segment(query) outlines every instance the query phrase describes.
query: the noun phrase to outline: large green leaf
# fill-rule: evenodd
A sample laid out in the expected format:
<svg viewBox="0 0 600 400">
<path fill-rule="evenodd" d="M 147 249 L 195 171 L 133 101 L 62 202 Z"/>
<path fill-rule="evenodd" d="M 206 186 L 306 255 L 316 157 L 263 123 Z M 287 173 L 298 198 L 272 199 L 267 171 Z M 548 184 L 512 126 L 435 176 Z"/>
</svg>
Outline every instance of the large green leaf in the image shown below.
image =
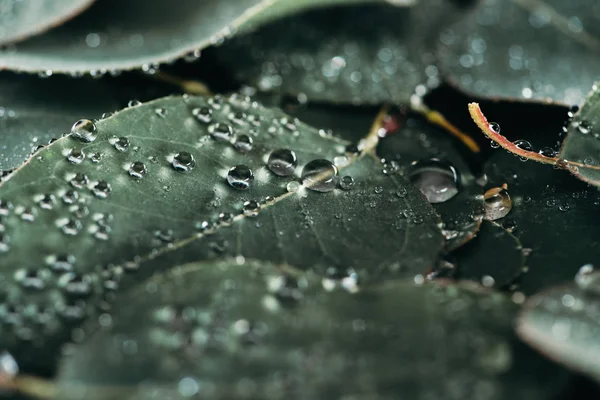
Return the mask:
<svg viewBox="0 0 600 400">
<path fill-rule="evenodd" d="M 104 79 L 98 80 L 82 79 L 76 80 L 64 77 L 54 77 L 42 80 L 31 76 L 20 76 L 7 73 L 0 76 L 0 170 L 11 170 L 22 164 L 30 155 L 32 150 L 68 132 L 74 121 L 84 118 L 100 118 L 105 113 L 123 108 L 132 99 L 144 100 L 169 93 L 160 85 L 134 84 L 135 80 L 128 76 L 123 79 Z"/>
<path fill-rule="evenodd" d="M 64 361 L 59 377 L 61 399 L 143 399 L 155 396 L 178 399 L 194 396 L 205 399 L 331 399 L 348 398 L 378 400 L 430 398 L 470 400 L 486 398 L 500 400 L 517 398 L 545 400 L 565 383 L 565 373 L 534 353 L 516 340 L 512 331 L 512 321 L 517 307 L 506 297 L 469 284 L 455 286 L 435 283 L 420 286 L 410 282 L 392 282 L 350 294 L 341 288 L 353 286 L 347 281 L 322 281 L 259 262 L 227 260 L 182 266 L 142 284 L 119 300 L 111 319 L 104 318 L 88 327 L 90 334 Z"/>
<path fill-rule="evenodd" d="M 412 277 L 433 267 L 443 244 L 439 219 L 421 193 L 400 176 L 381 174 L 381 164 L 366 150 L 361 155 L 343 154 L 347 143 L 325 135 L 276 110 L 267 109 L 245 97 L 235 95 L 230 98 L 170 97 L 131 107 L 96 123 L 97 137 L 89 143 L 70 135 L 58 140 L 38 153 L 0 185 L 3 235 L 0 258 L 6 283 L 3 287 L 4 307 L 19 320 L 15 326 L 2 326 L 1 347 L 11 349 L 25 367 L 30 362 L 50 362 L 32 342 L 53 353 L 51 343 L 64 341 L 69 327 L 77 324 L 118 286 L 123 270 L 140 270 L 137 277 L 179 262 L 225 255 L 250 257 L 280 263 L 285 262 L 323 274 L 353 271 L 361 282 L 386 279 L 392 276 Z M 289 170 L 292 176 L 276 176 L 266 165 L 270 153 L 278 148 L 294 150 L 299 165 Z M 299 173 L 314 159 L 336 160 L 342 178 L 321 174 L 300 185 Z M 229 170 L 242 164 L 253 171 L 254 181 L 242 180 L 244 167 L 237 168 L 239 177 Z M 34 328 L 41 318 L 43 329 Z M 234 187 L 228 183 L 227 177 L 233 178 Z M 331 191 L 319 194 L 317 188 Z M 246 182 L 248 190 L 239 190 Z M 370 147 L 377 142 L 369 138 Z M 340 179 L 341 190 L 334 181 Z"/>
<path fill-rule="evenodd" d="M 63 0 L 47 1 L 25 0 L 4 0 L 0 5 L 2 7 L 0 11 L 0 44 L 15 42 L 40 33 L 60 24 L 85 10 L 95 0 Z"/>
<path fill-rule="evenodd" d="M 196 59 L 204 47 L 218 43 L 238 30 L 246 30 L 278 17 L 311 7 L 379 0 L 232 0 L 228 1 L 214 0 L 178 0 L 175 7 L 172 2 L 163 0 L 103 0 L 97 2 L 82 16 L 44 35 L 20 43 L 16 46 L 0 51 L 0 68 L 31 72 L 79 74 L 89 72 L 96 75 L 112 71 L 136 69 L 142 68 L 148 72 L 154 71 L 157 64 L 172 61 L 187 54 Z M 411 0 L 400 0 L 397 5 L 411 4 Z"/>
<path fill-rule="evenodd" d="M 462 88 L 474 94 L 488 96 L 505 96 L 529 99 L 550 99 L 567 105 L 580 104 L 593 82 L 599 78 L 600 32 L 600 6 L 588 0 L 483 0 L 476 11 L 441 34 L 438 49 L 441 70 L 450 76 Z"/>
<path fill-rule="evenodd" d="M 554 287 L 532 297 L 526 302 L 520 315 L 517 326 L 517 330 L 522 339 L 530 344 L 548 357 L 600 382 L 600 366 L 599 357 L 600 351 L 597 338 L 600 333 L 599 295 L 600 291 L 599 274 L 590 264 L 582 268 L 575 278 L 575 282 Z"/>
<path fill-rule="evenodd" d="M 383 102 L 403 103 L 408 101 L 416 86 L 422 84 L 436 85 L 439 81 L 433 50 L 440 30 L 465 11 L 449 0 L 424 0 L 409 8 L 394 8 L 383 5 L 356 6 L 343 9 L 317 10 L 270 24 L 252 34 L 235 38 L 217 50 L 217 56 L 241 81 L 248 82 L 263 91 L 277 91 L 285 94 L 306 96 L 309 100 L 351 104 L 379 104 Z"/>
</svg>

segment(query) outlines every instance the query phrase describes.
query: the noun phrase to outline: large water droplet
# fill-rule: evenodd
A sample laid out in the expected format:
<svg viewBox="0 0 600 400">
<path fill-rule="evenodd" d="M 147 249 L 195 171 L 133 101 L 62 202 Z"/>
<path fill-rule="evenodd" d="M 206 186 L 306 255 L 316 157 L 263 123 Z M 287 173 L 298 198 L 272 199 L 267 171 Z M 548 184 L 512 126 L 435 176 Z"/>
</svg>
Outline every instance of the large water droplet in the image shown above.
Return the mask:
<svg viewBox="0 0 600 400">
<path fill-rule="evenodd" d="M 172 166 L 179 172 L 190 172 L 194 168 L 196 163 L 193 155 L 187 152 L 178 152 L 175 156 L 172 162 Z"/>
<path fill-rule="evenodd" d="M 494 122 L 490 122 L 489 126 L 490 130 L 497 134 L 500 134 L 501 130 L 500 126 L 498 123 Z"/>
<path fill-rule="evenodd" d="M 458 174 L 453 165 L 448 162 L 433 158 L 433 159 L 419 161 L 412 164 L 408 175 L 409 179 L 426 197 L 431 204 L 442 203 L 454 197 L 458 192 Z"/>
<path fill-rule="evenodd" d="M 229 170 L 227 177 L 227 181 L 231 187 L 241 190 L 245 190 L 249 188 L 254 179 L 253 171 L 248 167 L 244 165 L 237 165 Z"/>
<path fill-rule="evenodd" d="M 80 164 L 84 160 L 86 156 L 84 152 L 82 150 L 78 149 L 71 149 L 68 154 L 67 159 L 70 163 L 76 164 Z"/>
<path fill-rule="evenodd" d="M 321 192 L 329 192 L 335 189 L 339 179 L 337 167 L 330 161 L 323 159 L 316 159 L 306 164 L 303 169 L 301 177 L 304 185 L 311 190 Z"/>
<path fill-rule="evenodd" d="M 268 159 L 267 165 L 270 171 L 279 176 L 289 176 L 293 174 L 298 162 L 295 152 L 291 150 L 287 149 L 278 149 L 271 152 Z"/>
<path fill-rule="evenodd" d="M 98 198 L 103 199 L 107 198 L 112 189 L 110 184 L 104 180 L 100 180 L 93 186 L 92 191 L 94 195 Z"/>
<path fill-rule="evenodd" d="M 147 168 L 145 164 L 143 162 L 139 161 L 134 161 L 130 166 L 128 170 L 129 175 L 135 178 L 139 179 L 143 178 L 146 174 L 147 172 Z"/>
<path fill-rule="evenodd" d="M 484 195 L 485 205 L 485 218 L 489 220 L 496 220 L 505 217 L 510 211 L 512 207 L 512 201 L 508 192 L 504 187 L 497 187 L 488 190 Z"/>
<path fill-rule="evenodd" d="M 71 131 L 72 136 L 77 139 L 86 142 L 91 142 L 95 140 L 97 136 L 97 128 L 94 122 L 87 119 L 83 119 L 78 121 L 72 126 Z"/>
</svg>

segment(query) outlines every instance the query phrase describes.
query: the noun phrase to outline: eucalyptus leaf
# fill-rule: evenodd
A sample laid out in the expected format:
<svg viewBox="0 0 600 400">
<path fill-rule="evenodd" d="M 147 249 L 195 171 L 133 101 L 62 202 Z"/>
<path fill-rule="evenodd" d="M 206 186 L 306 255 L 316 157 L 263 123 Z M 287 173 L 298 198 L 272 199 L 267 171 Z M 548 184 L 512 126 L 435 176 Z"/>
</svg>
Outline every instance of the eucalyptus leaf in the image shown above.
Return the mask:
<svg viewBox="0 0 600 400">
<path fill-rule="evenodd" d="M 583 268 L 577 275 L 574 282 L 550 288 L 528 299 L 523 308 L 518 319 L 517 330 L 521 338 L 549 358 L 588 376 L 600 382 L 600 350 L 597 339 L 600 332 L 600 317 L 599 312 L 600 290 L 599 273 L 590 265 Z"/>
<path fill-rule="evenodd" d="M 446 132 L 425 122 L 422 118 L 410 114 L 406 120 L 401 122 L 401 127 L 380 142 L 376 153 L 386 161 L 386 170 L 390 172 L 398 171 L 424 192 L 431 201 L 435 201 L 434 206 L 444 224 L 443 232 L 446 238 L 446 250 L 452 250 L 458 248 L 473 238 L 478 231 L 485 213 L 483 189 L 477 182 L 468 164 L 459 150 L 461 145 Z"/>
<path fill-rule="evenodd" d="M 476 11 L 451 27 L 440 36 L 438 51 L 441 71 L 450 76 L 456 84 L 467 91 L 477 95 L 515 97 L 525 99 L 551 100 L 567 105 L 580 104 L 594 81 L 600 78 L 598 73 L 600 48 L 600 6 L 587 0 L 548 0 L 544 1 L 530 0 L 483 0 Z"/>
<path fill-rule="evenodd" d="M 90 335 L 65 358 L 58 379 L 61 399 L 142 399 L 154 396 L 177 399 L 196 396 L 206 399 L 314 399 L 337 398 L 376 399 L 420 398 L 471 399 L 546 399 L 564 386 L 566 374 L 517 341 L 511 328 L 517 307 L 506 297 L 471 284 L 434 283 L 420 286 L 410 282 L 394 281 L 348 294 L 348 282 L 330 283 L 299 274 L 288 267 L 277 268 L 268 263 L 225 261 L 184 265 L 143 283 L 116 302 L 118 306 L 109 322 L 92 324 L 87 328 Z"/>
<path fill-rule="evenodd" d="M 74 121 L 84 118 L 100 118 L 102 114 L 123 108 L 129 100 L 136 99 L 144 100 L 168 93 L 162 85 L 133 84 L 131 77 L 127 77 L 128 81 L 109 79 L 94 80 L 86 79 L 75 80 L 64 77 L 53 77 L 45 80 L 30 76 L 19 76 L 8 73 L 0 76 L 0 170 L 7 171 L 18 167 L 30 156 L 33 149 L 42 146 L 68 132 Z"/>
<path fill-rule="evenodd" d="M 61 0 L 47 1 L 25 0 L 5 0 L 1 3 L 0 20 L 0 45 L 13 42 L 19 41 L 31 36 L 37 35 L 62 23 L 67 20 L 72 18 L 83 11 L 92 4 L 94 0 Z"/>
<path fill-rule="evenodd" d="M 168 260 L 182 261 L 227 256 L 242 256 L 279 263 L 285 262 L 324 275 L 335 269 L 353 270 L 361 282 L 382 280 L 394 276 L 412 276 L 427 271 L 436 261 L 443 244 L 439 218 L 421 193 L 400 176 L 383 175 L 379 161 L 366 151 L 360 155 L 343 153 L 348 143 L 321 133 L 276 110 L 267 109 L 240 94 L 229 97 L 171 97 L 133 106 L 98 122 L 79 121 L 71 133 L 38 152 L 0 185 L 2 232 L 0 262 L 3 266 L 3 319 L 16 318 L 17 326 L 2 328 L 0 347 L 10 350 L 24 367 L 35 362 L 51 363 L 54 350 L 48 343 L 63 342 L 73 326 L 77 326 L 95 307 L 107 307 L 124 271 L 138 271 L 140 276 L 170 265 Z M 279 148 L 295 152 L 297 163 L 287 163 Z M 31 342 L 43 347 L 49 354 L 43 358 Z M 341 177 L 327 173 L 335 169 L 329 160 L 335 160 Z"/>
<path fill-rule="evenodd" d="M 195 0 L 179 0 L 176 7 L 169 0 L 103 0 L 95 3 L 86 13 L 64 25 L 45 34 L 0 51 L 0 68 L 29 72 L 82 74 L 88 72 L 96 75 L 112 71 L 141 69 L 153 73 L 159 64 L 169 62 L 187 55 L 193 59 L 197 59 L 202 49 L 210 45 L 219 43 L 239 30 L 249 30 L 268 21 L 306 8 L 377 0 L 234 0 L 227 1 L 209 0 L 199 2 Z M 411 0 L 400 0 L 397 5 L 411 4 Z"/>
<path fill-rule="evenodd" d="M 486 162 L 485 171 L 489 179 L 489 185 L 493 187 L 507 183 L 513 205 L 509 214 L 499 222 L 519 239 L 523 247 L 530 250 L 527 260 L 527 271 L 519 280 L 519 289 L 526 294 L 533 294 L 543 289 L 572 279 L 581 266 L 596 260 L 600 257 L 600 239 L 597 234 L 596 217 L 600 211 L 600 196 L 597 189 L 577 180 L 566 171 L 554 169 L 550 166 L 530 161 L 523 161 L 511 154 L 500 149 Z"/>
<path fill-rule="evenodd" d="M 300 95 L 312 101 L 352 104 L 379 104 L 385 102 L 400 103 L 407 102 L 418 84 L 438 85 L 439 79 L 433 52 L 439 32 L 464 12 L 464 8 L 445 0 L 423 0 L 409 8 L 394 8 L 384 5 L 371 5 L 348 7 L 344 9 L 330 9 L 316 10 L 275 22 L 252 34 L 235 38 L 217 49 L 216 55 L 241 81 L 248 82 L 262 91 L 273 91 L 295 96 Z"/>
</svg>

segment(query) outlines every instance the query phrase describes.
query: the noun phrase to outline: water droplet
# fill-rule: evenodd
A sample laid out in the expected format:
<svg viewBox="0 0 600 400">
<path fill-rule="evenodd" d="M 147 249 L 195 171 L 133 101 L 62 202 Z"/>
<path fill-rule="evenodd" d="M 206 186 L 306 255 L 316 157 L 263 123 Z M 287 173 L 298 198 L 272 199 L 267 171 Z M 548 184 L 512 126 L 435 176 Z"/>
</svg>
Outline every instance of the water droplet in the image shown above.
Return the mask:
<svg viewBox="0 0 600 400">
<path fill-rule="evenodd" d="M 67 294 L 72 296 L 76 296 L 80 297 L 89 295 L 92 291 L 92 280 L 90 276 L 86 275 L 82 275 L 70 272 L 62 275 L 58 280 L 57 284 L 60 289 Z"/>
<path fill-rule="evenodd" d="M 578 127 L 577 127 L 580 133 L 584 134 L 588 134 L 591 130 L 591 125 L 588 121 L 584 120 L 583 120 L 579 122 Z"/>
<path fill-rule="evenodd" d="M 12 203 L 6 200 L 0 199 L 0 216 L 7 216 L 13 207 Z"/>
<path fill-rule="evenodd" d="M 576 284 L 580 287 L 585 289 L 593 285 L 600 278 L 600 274 L 596 273 L 593 264 L 586 264 L 579 268 L 574 280 Z"/>
<path fill-rule="evenodd" d="M 532 147 L 531 143 L 526 140 L 520 139 L 513 141 L 513 144 L 520 149 L 526 151 L 532 151 L 533 147 Z"/>
<path fill-rule="evenodd" d="M 192 110 L 192 114 L 198 121 L 203 123 L 206 124 L 211 123 L 212 119 L 213 110 L 207 107 L 198 107 L 200 108 L 195 108 Z"/>
<path fill-rule="evenodd" d="M 52 194 L 45 194 L 39 199 L 38 204 L 41 209 L 44 209 L 48 210 L 52 209 L 55 203 L 56 203 L 56 199 L 54 195 Z"/>
<path fill-rule="evenodd" d="M 429 159 L 415 162 L 411 165 L 411 169 L 409 173 L 409 179 L 425 196 L 429 202 L 433 204 L 445 202 L 454 197 L 458 192 L 458 174 L 453 165 L 448 162 L 437 159 Z"/>
<path fill-rule="evenodd" d="M 61 229 L 63 233 L 70 236 L 74 236 L 78 234 L 81 230 L 82 226 L 81 222 L 77 219 L 68 219 L 62 224 Z"/>
<path fill-rule="evenodd" d="M 112 189 L 110 184 L 104 180 L 100 180 L 93 186 L 92 191 L 94 195 L 98 198 L 103 199 L 107 198 Z"/>
<path fill-rule="evenodd" d="M 143 162 L 139 161 L 134 161 L 130 166 L 128 170 L 129 175 L 135 178 L 139 179 L 143 178 L 146 174 L 147 172 L 147 168 L 145 164 Z"/>
<path fill-rule="evenodd" d="M 559 153 L 553 149 L 549 147 L 543 147 L 539 152 L 539 154 L 545 157 L 552 158 L 553 158 Z"/>
<path fill-rule="evenodd" d="M 128 102 L 127 107 L 133 107 L 138 106 L 142 104 L 139 100 L 133 99 Z"/>
<path fill-rule="evenodd" d="M 76 164 L 80 164 L 84 160 L 86 156 L 84 152 L 82 150 L 78 149 L 71 149 L 68 154 L 67 159 L 70 163 Z"/>
<path fill-rule="evenodd" d="M 233 145 L 236 150 L 242 153 L 245 153 L 251 151 L 253 147 L 253 140 L 250 136 L 246 135 L 240 135 L 236 137 L 236 138 Z"/>
<path fill-rule="evenodd" d="M 341 268 L 331 267 L 326 270 L 326 275 L 322 280 L 322 285 L 325 290 L 330 291 L 334 290 L 336 287 L 340 287 L 348 292 L 353 293 L 358 291 L 358 276 L 354 269 L 350 268 L 345 269 Z"/>
<path fill-rule="evenodd" d="M 102 157 L 102 153 L 96 152 L 95 153 L 91 153 L 89 156 L 90 160 L 94 163 L 98 163 L 101 161 Z"/>
<path fill-rule="evenodd" d="M 10 249 L 10 237 L 6 234 L 4 232 L 0 232 L 0 253 L 4 253 L 9 251 Z"/>
<path fill-rule="evenodd" d="M 291 193 L 294 193 L 298 191 L 300 187 L 300 183 L 296 181 L 290 181 L 286 186 L 286 190 Z"/>
<path fill-rule="evenodd" d="M 178 152 L 175 156 L 172 162 L 172 165 L 177 171 L 186 173 L 191 171 L 195 167 L 196 163 L 193 155 L 187 152 Z"/>
<path fill-rule="evenodd" d="M 71 131 L 71 135 L 75 138 L 81 141 L 86 142 L 92 142 L 96 139 L 97 135 L 97 128 L 94 122 L 87 119 L 83 119 L 78 121 L 72 126 Z"/>
<path fill-rule="evenodd" d="M 497 134 L 500 134 L 501 130 L 500 126 L 498 123 L 494 122 L 490 122 L 489 126 L 490 130 Z"/>
<path fill-rule="evenodd" d="M 155 111 L 156 115 L 157 115 L 162 118 L 165 118 L 168 114 L 168 113 L 167 109 L 163 108 L 156 108 Z"/>
<path fill-rule="evenodd" d="M 59 273 L 68 272 L 72 271 L 74 265 L 76 261 L 75 257 L 70 254 L 61 254 L 57 255 L 51 255 L 46 258 L 46 264 L 54 271 Z"/>
<path fill-rule="evenodd" d="M 227 181 L 231 187 L 241 190 L 245 190 L 249 188 L 254 179 L 254 175 L 250 168 L 244 165 L 238 165 L 231 168 L 227 175 Z"/>
<path fill-rule="evenodd" d="M 496 220 L 504 217 L 512 210 L 512 201 L 508 192 L 504 187 L 497 187 L 487 190 L 484 195 L 485 205 L 485 217 L 489 220 Z"/>
<path fill-rule="evenodd" d="M 298 165 L 298 161 L 295 152 L 291 150 L 287 149 L 278 149 L 271 152 L 268 159 L 267 166 L 271 172 L 279 176 L 289 176 L 293 174 L 295 169 Z"/>
<path fill-rule="evenodd" d="M 406 196 L 408 192 L 406 188 L 401 188 L 396 191 L 396 196 L 402 198 L 406 197 Z"/>
<path fill-rule="evenodd" d="M 18 283 L 24 288 L 29 289 L 42 290 L 46 285 L 46 277 L 42 271 L 43 270 L 29 269 L 22 268 L 17 270 L 14 274 L 14 280 Z"/>
<path fill-rule="evenodd" d="M 62 201 L 66 204 L 72 204 L 76 202 L 79 198 L 79 195 L 77 191 L 73 190 L 67 190 L 62 196 Z"/>
<path fill-rule="evenodd" d="M 11 354 L 4 350 L 0 355 L 0 376 L 4 382 L 11 382 L 12 379 L 17 376 L 19 372 L 19 368 L 17 363 Z"/>
<path fill-rule="evenodd" d="M 354 187 L 355 181 L 354 183 L 354 178 L 348 175 L 346 175 L 342 177 L 341 176 L 339 185 L 341 189 L 346 190 L 350 190 Z"/>
<path fill-rule="evenodd" d="M 121 152 L 124 152 L 128 150 L 130 145 L 128 138 L 124 137 L 120 137 L 115 141 L 113 145 L 115 149 Z"/>
<path fill-rule="evenodd" d="M 258 215 L 260 210 L 260 205 L 257 201 L 251 200 L 247 201 L 245 201 L 243 205 L 243 212 L 245 216 L 250 217 L 254 217 Z"/>
<path fill-rule="evenodd" d="M 233 130 L 231 126 L 227 124 L 223 123 L 216 123 L 211 125 L 208 130 L 211 135 L 215 140 L 225 142 L 229 142 L 233 134 Z"/>
<path fill-rule="evenodd" d="M 377 186 L 374 188 L 374 192 L 377 194 L 381 194 L 383 191 L 383 187 L 381 186 Z"/>
<path fill-rule="evenodd" d="M 329 161 L 324 159 L 316 159 L 306 164 L 303 169 L 301 177 L 304 185 L 311 190 L 321 192 L 329 192 L 335 189 L 339 179 L 337 167 Z"/>
<path fill-rule="evenodd" d="M 222 212 L 224 213 L 220 213 L 218 217 L 219 224 L 226 226 L 230 225 L 233 221 L 233 216 L 232 214 L 227 212 Z"/>
</svg>

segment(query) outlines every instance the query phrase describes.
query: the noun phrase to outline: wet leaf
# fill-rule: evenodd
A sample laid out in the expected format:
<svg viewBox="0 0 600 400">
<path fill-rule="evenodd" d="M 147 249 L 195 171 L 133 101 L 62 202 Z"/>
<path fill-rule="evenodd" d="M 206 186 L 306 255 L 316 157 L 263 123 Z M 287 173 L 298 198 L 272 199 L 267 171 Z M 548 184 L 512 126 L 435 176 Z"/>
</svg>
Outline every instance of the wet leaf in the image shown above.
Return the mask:
<svg viewBox="0 0 600 400">
<path fill-rule="evenodd" d="M 596 72 L 599 68 L 600 40 L 599 20 L 600 16 L 600 5 L 586 0 L 565 1 L 561 0 L 538 1 L 534 0 L 483 0 L 475 12 L 455 24 L 440 36 L 438 50 L 441 71 L 451 76 L 453 81 L 467 91 L 477 95 L 514 97 L 526 99 L 552 100 L 567 105 L 580 104 L 594 81 L 600 77 Z"/>
<path fill-rule="evenodd" d="M 516 395 L 531 399 L 546 399 L 565 383 L 564 373 L 515 340 L 511 325 L 517 307 L 504 296 L 467 284 L 455 286 L 435 283 L 419 286 L 411 282 L 389 282 L 381 287 L 371 287 L 352 295 L 341 289 L 326 292 L 327 285 L 319 280 L 283 271 L 267 263 L 248 261 L 242 264 L 226 260 L 213 263 L 184 265 L 142 284 L 118 301 L 119 307 L 108 322 L 90 327 L 91 335 L 66 358 L 60 373 L 61 398 L 102 399 L 106 398 L 141 399 L 154 394 L 176 399 L 197 396 L 207 399 L 359 398 L 363 399 L 432 398 L 462 399 L 511 399 Z"/>
<path fill-rule="evenodd" d="M 399 103 L 407 102 L 418 84 L 434 86 L 440 82 L 433 52 L 437 37 L 442 28 L 463 13 L 464 9 L 450 1 L 436 0 L 424 0 L 409 8 L 393 8 L 383 5 L 356 6 L 343 9 L 328 9 L 311 11 L 301 15 L 287 18 L 264 27 L 252 34 L 234 39 L 218 49 L 217 56 L 240 80 L 250 83 L 263 91 L 274 91 L 296 96 L 301 95 L 312 101 L 352 104 L 379 104 L 384 102 Z"/>
<path fill-rule="evenodd" d="M 4 44 L 19 41 L 31 36 L 39 34 L 72 18 L 86 9 L 95 0 L 69 0 L 51 1 L 19 0 L 7 0 L 2 3 L 2 9 L 0 15 L 0 44 Z"/>
<path fill-rule="evenodd" d="M 70 328 L 77 325 L 96 307 L 107 307 L 125 272 L 140 270 L 136 279 L 175 262 L 237 255 L 288 264 L 324 275 L 329 268 L 353 268 L 362 282 L 374 281 L 396 276 L 413 276 L 430 268 L 437 259 L 443 241 L 437 216 L 420 192 L 401 177 L 380 174 L 381 163 L 365 151 L 362 155 L 344 154 L 346 142 L 324 135 L 276 110 L 267 109 L 241 95 L 229 97 L 169 97 L 141 105 L 135 104 L 109 118 L 96 122 L 78 121 L 72 133 L 40 151 L 0 185 L 2 225 L 0 262 L 3 266 L 2 307 L 9 311 L 0 314 L 4 320 L 16 318 L 16 326 L 3 328 L 1 347 L 10 350 L 26 370 L 28 363 L 50 363 L 54 341 L 64 341 Z M 51 354 L 43 357 L 32 342 L 42 345 Z M 329 160 L 336 160 L 340 176 L 332 176 L 333 164 Z M 290 161 L 290 151 L 294 151 L 296 162 Z M 407 192 L 402 198 L 395 194 L 400 190 Z"/>
<path fill-rule="evenodd" d="M 593 272 L 593 267 L 589 265 L 581 270 L 574 282 L 551 288 L 530 298 L 525 304 L 518 320 L 517 331 L 522 339 L 548 357 L 566 366 L 600 381 L 600 364 L 598 360 L 599 349 L 597 339 L 600 332 L 600 317 L 598 309 L 600 288 L 598 272 Z"/>
<path fill-rule="evenodd" d="M 457 278 L 477 281 L 488 287 L 505 288 L 522 274 L 523 268 L 526 264 L 522 246 L 518 239 L 498 224 L 488 221 L 484 221 L 475 238 L 466 245 L 452 253 L 452 258 L 456 260 Z"/>
<path fill-rule="evenodd" d="M 104 113 L 122 108 L 133 98 L 145 99 L 166 91 L 158 85 L 150 87 L 146 86 L 148 93 L 132 84 L 130 77 L 127 83 L 122 80 L 95 80 L 85 79 L 75 80 L 64 77 L 54 77 L 42 80 L 31 76 L 18 76 L 11 74 L 0 75 L 0 170 L 11 170 L 22 164 L 30 155 L 33 149 L 41 145 L 46 145 L 49 141 L 69 132 L 74 121 L 84 118 L 100 118 Z"/>
<path fill-rule="evenodd" d="M 140 69 L 153 74 L 159 64 L 169 62 L 187 55 L 192 60 L 198 58 L 202 49 L 212 44 L 219 43 L 239 30 L 247 30 L 273 19 L 313 6 L 383 0 L 283 0 L 273 1 L 269 0 L 203 1 L 200 6 L 196 0 L 180 0 L 175 8 L 171 2 L 162 0 L 129 0 L 125 2 L 118 0 L 103 0 L 97 2 L 82 16 L 42 36 L 28 40 L 10 48 L 0 51 L 0 68 L 30 72 L 82 74 L 88 72 L 94 75 L 103 74 L 109 71 Z M 401 0 L 398 4 L 406 3 Z"/>
<path fill-rule="evenodd" d="M 513 234 L 519 239 L 524 248 L 531 249 L 527 262 L 528 270 L 519 280 L 519 289 L 528 294 L 535 293 L 542 289 L 571 279 L 582 265 L 593 262 L 600 257 L 600 239 L 597 234 L 596 217 L 600 211 L 600 199 L 597 189 L 589 186 L 573 177 L 566 171 L 558 170 L 546 165 L 530 161 L 523 162 L 517 157 L 500 149 L 486 162 L 485 170 L 489 180 L 489 186 L 494 187 L 506 183 L 513 203 L 511 211 L 504 219 L 498 220 L 505 228 L 513 230 Z M 538 137 L 539 143 L 543 143 L 542 138 Z"/>
<path fill-rule="evenodd" d="M 477 183 L 469 165 L 459 150 L 461 144 L 454 140 L 445 132 L 428 124 L 421 118 L 411 115 L 397 132 L 391 134 L 380 142 L 377 154 L 386 161 L 384 169 L 390 173 L 399 172 L 425 193 L 428 198 L 434 202 L 434 207 L 444 223 L 444 234 L 446 238 L 446 249 L 451 250 L 459 247 L 474 237 L 478 230 L 485 212 L 482 187 Z"/>
</svg>

